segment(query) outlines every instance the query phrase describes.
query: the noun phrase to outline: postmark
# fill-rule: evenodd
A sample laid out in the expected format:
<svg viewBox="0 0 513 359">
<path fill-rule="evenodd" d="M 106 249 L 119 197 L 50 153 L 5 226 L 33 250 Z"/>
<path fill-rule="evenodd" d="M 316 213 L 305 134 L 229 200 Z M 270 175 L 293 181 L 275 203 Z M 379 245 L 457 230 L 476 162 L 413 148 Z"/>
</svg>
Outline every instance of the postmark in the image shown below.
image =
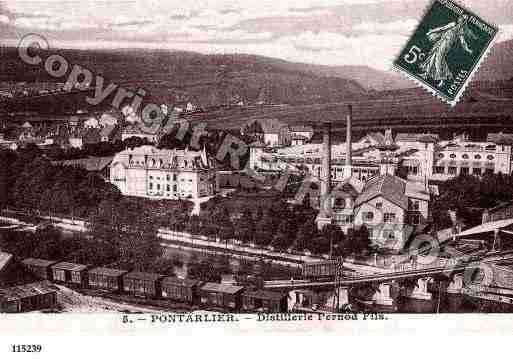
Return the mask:
<svg viewBox="0 0 513 359">
<path fill-rule="evenodd" d="M 452 106 L 456 105 L 470 81 L 491 48 L 498 33 L 498 28 L 473 13 L 450 0 L 435 0 L 412 35 L 394 63 L 394 68 L 398 70 L 430 92 Z"/>
</svg>

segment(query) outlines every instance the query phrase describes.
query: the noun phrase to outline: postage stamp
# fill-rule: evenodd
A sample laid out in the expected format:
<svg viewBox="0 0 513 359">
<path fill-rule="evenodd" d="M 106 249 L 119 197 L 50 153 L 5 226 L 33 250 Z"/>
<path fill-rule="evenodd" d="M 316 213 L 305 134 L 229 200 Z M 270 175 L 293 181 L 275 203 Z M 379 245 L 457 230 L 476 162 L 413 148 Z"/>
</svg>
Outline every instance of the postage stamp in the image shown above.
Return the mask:
<svg viewBox="0 0 513 359">
<path fill-rule="evenodd" d="M 498 28 L 450 0 L 436 0 L 429 9 L 395 62 L 394 67 L 435 95 L 452 106 L 456 105 L 468 84 L 491 48 L 498 33 Z"/>
</svg>

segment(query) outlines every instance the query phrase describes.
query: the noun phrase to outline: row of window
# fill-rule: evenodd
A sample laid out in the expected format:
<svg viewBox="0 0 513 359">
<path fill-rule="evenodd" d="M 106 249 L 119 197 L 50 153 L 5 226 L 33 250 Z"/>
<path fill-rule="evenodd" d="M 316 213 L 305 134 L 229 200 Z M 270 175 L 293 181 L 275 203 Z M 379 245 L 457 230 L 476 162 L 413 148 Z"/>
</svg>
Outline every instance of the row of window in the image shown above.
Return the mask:
<svg viewBox="0 0 513 359">
<path fill-rule="evenodd" d="M 383 222 L 388 223 L 394 223 L 396 220 L 396 213 L 386 212 L 383 215 Z M 369 221 L 369 222 L 373 220 L 374 218 L 374 213 L 370 211 L 368 212 L 364 212 L 363 215 L 363 220 L 367 222 Z"/>
<path fill-rule="evenodd" d="M 157 191 L 160 191 L 161 189 L 161 184 L 159 183 L 157 183 L 156 186 L 155 185 Z M 154 189 L 154 185 L 151 181 L 149 184 L 149 190 L 153 190 Z M 166 188 L 166 191 L 171 191 L 171 187 L 168 183 L 165 188 Z M 173 192 L 176 192 L 177 190 L 177 185 L 173 185 Z"/>
<path fill-rule="evenodd" d="M 173 177 L 173 181 L 177 181 L 177 174 L 173 174 L 172 179 Z M 169 181 L 171 180 L 171 177 L 168 173 L 166 176 L 166 180 Z M 149 177 L 150 179 L 154 179 L 154 177 L 150 175 Z M 158 180 L 162 179 L 160 177 L 156 177 L 157 181 Z M 183 182 L 183 179 L 182 180 Z"/>
<path fill-rule="evenodd" d="M 491 161 L 494 160 L 494 156 L 492 155 L 488 155 L 487 154 L 486 159 Z M 483 159 L 482 158 L 482 156 L 478 154 L 477 153 L 474 157 L 474 159 L 479 160 Z M 467 155 L 466 153 L 461 156 L 462 159 L 468 159 L 470 158 L 468 154 Z M 448 156 L 452 159 L 454 159 L 457 157 L 456 154 L 452 153 Z M 439 153 L 438 156 L 439 158 L 443 158 L 445 157 L 444 153 Z"/>
<path fill-rule="evenodd" d="M 484 169 L 480 167 L 468 168 L 470 167 L 461 167 L 460 170 L 460 174 L 467 175 L 471 174 L 474 175 L 479 176 L 485 174 L 491 174 L 495 173 L 493 168 L 488 168 Z M 440 166 L 436 166 L 434 167 L 433 168 L 433 173 L 436 174 L 442 174 L 457 175 L 457 167 L 453 166 L 447 167 L 447 172 L 445 169 L 446 167 Z"/>
</svg>

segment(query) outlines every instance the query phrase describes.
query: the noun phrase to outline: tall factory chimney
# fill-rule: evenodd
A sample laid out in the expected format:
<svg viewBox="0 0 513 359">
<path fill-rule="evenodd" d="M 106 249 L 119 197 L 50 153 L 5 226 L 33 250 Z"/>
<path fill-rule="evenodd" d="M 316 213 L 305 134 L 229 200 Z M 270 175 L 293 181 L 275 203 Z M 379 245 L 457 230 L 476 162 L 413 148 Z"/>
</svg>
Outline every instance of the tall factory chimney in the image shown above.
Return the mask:
<svg viewBox="0 0 513 359">
<path fill-rule="evenodd" d="M 352 176 L 352 137 L 352 106 L 350 103 L 348 106 L 348 113 L 346 121 L 346 155 L 344 173 L 344 178 L 348 178 Z"/>
<path fill-rule="evenodd" d="M 320 179 L 319 213 L 316 219 L 318 229 L 322 229 L 326 225 L 332 223 L 331 208 L 329 203 L 331 191 L 331 123 L 326 121 L 323 125 L 323 139 L 322 152 L 323 156 L 322 161 L 322 165 Z"/>
<path fill-rule="evenodd" d="M 323 122 L 323 152 L 321 175 L 320 182 L 321 180 L 321 198 L 326 198 L 330 194 L 331 190 L 331 122 Z"/>
</svg>

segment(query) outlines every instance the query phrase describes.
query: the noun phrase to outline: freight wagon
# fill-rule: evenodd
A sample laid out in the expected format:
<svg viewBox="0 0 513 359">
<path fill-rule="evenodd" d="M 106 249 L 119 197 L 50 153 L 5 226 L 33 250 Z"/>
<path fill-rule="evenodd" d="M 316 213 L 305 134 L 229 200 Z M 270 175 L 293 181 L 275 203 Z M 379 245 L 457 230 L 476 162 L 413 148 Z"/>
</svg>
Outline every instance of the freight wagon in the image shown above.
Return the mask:
<svg viewBox="0 0 513 359">
<path fill-rule="evenodd" d="M 88 273 L 89 287 L 99 289 L 109 290 L 115 292 L 119 292 L 123 291 L 123 276 L 129 272 L 124 270 L 119 270 L 107 268 L 98 267 L 98 268 L 91 269 Z"/>
<path fill-rule="evenodd" d="M 123 277 L 123 285 L 124 291 L 133 295 L 136 296 L 151 298 L 157 298 L 161 297 L 161 281 L 166 276 L 154 273 L 134 272 L 130 272 Z"/>
<path fill-rule="evenodd" d="M 162 298 L 167 298 L 172 300 L 190 303 L 196 303 L 198 298 L 198 290 L 199 282 L 195 280 L 182 279 L 171 277 L 167 277 L 162 280 L 161 286 L 162 290 Z"/>
</svg>

